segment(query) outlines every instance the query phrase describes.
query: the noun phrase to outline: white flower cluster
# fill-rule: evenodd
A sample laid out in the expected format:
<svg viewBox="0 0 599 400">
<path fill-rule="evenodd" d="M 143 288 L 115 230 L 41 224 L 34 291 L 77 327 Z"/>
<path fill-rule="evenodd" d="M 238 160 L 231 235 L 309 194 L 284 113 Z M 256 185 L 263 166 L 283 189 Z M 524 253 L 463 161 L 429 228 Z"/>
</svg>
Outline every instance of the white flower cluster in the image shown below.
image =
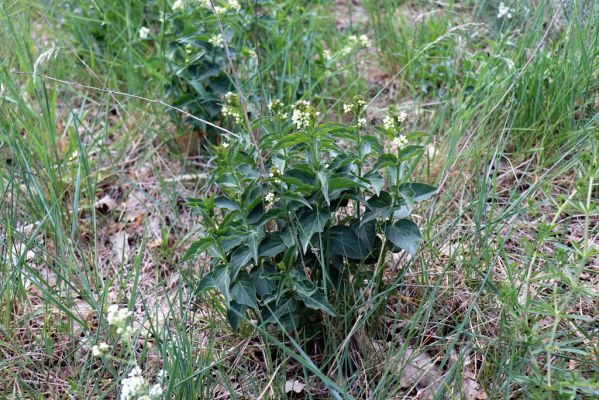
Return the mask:
<svg viewBox="0 0 599 400">
<path fill-rule="evenodd" d="M 369 39 L 367 35 L 363 34 L 359 36 L 351 35 L 348 38 L 349 45 L 355 48 L 358 47 L 366 48 L 370 47 L 371 44 Z"/>
<path fill-rule="evenodd" d="M 110 348 L 109 345 L 104 342 L 102 342 L 92 347 L 92 353 L 95 357 L 99 357 L 103 356 L 107 354 Z"/>
<path fill-rule="evenodd" d="M 398 113 L 393 113 L 386 116 L 383 120 L 383 125 L 385 129 L 392 130 L 396 130 L 400 128 L 402 124 L 406 119 L 407 118 L 407 114 L 403 111 L 402 111 Z"/>
<path fill-rule="evenodd" d="M 209 9 L 213 8 L 210 0 L 197 0 L 197 1 L 200 6 L 201 7 Z"/>
<path fill-rule="evenodd" d="M 292 107 L 293 111 L 292 116 L 292 121 L 298 130 L 308 128 L 314 119 L 321 114 L 313 109 L 309 101 L 303 100 L 298 100 Z"/>
<path fill-rule="evenodd" d="M 234 10 L 237 11 L 239 11 L 241 7 L 238 1 L 236 0 L 229 0 L 228 3 L 229 7 Z"/>
<path fill-rule="evenodd" d="M 358 95 L 353 98 L 353 103 L 345 104 L 343 105 L 343 109 L 344 113 L 359 112 L 366 110 L 367 106 L 367 103 L 363 97 L 359 95 Z"/>
<path fill-rule="evenodd" d="M 106 318 L 109 325 L 117 328 L 117 334 L 126 337 L 130 337 L 133 333 L 133 329 L 127 322 L 129 318 L 133 313 L 126 308 L 119 308 L 118 304 L 113 304 L 108 307 L 107 314 Z"/>
<path fill-rule="evenodd" d="M 398 149 L 402 149 L 406 147 L 408 143 L 408 140 L 406 136 L 402 134 L 394 138 L 392 143 L 393 143 L 394 147 L 395 145 Z"/>
<path fill-rule="evenodd" d="M 358 127 L 361 128 L 365 127 L 367 124 L 367 122 L 365 118 L 359 118 L 357 124 Z"/>
<path fill-rule="evenodd" d="M 224 99 L 225 105 L 223 105 L 221 111 L 224 116 L 233 118 L 236 123 L 240 123 L 244 120 L 238 106 L 238 99 L 237 95 L 232 92 L 229 92 L 224 95 Z"/>
<path fill-rule="evenodd" d="M 365 35 L 355 36 L 357 35 L 349 35 L 347 44 L 340 50 L 341 57 L 345 57 L 352 53 L 355 49 L 366 48 L 370 47 L 371 44 L 369 38 Z"/>
<path fill-rule="evenodd" d="M 282 179 L 282 173 L 280 169 L 275 166 L 272 166 L 270 169 L 269 176 L 273 179 L 276 184 L 280 184 L 282 182 L 281 177 Z"/>
<path fill-rule="evenodd" d="M 288 117 L 287 113 L 283 112 L 284 105 L 282 101 L 275 99 L 270 102 L 267 106 L 270 111 L 276 116 L 284 119 Z"/>
<path fill-rule="evenodd" d="M 209 39 L 209 43 L 215 47 L 219 47 L 224 48 L 224 40 L 221 34 L 219 33 L 212 35 Z"/>
<path fill-rule="evenodd" d="M 173 3 L 172 8 L 173 12 L 174 11 L 178 10 L 183 9 L 185 0 L 177 0 Z"/>
<path fill-rule="evenodd" d="M 136 365 L 131 371 L 126 378 L 122 380 L 121 395 L 121 400 L 148 400 L 157 399 L 161 397 L 163 393 L 163 390 L 160 384 L 158 383 L 150 387 L 144 377 L 143 377 L 141 369 Z"/>
<path fill-rule="evenodd" d="M 215 14 L 219 15 L 223 14 L 227 12 L 227 8 L 225 7 L 219 6 L 215 6 L 214 9 Z"/>
<path fill-rule="evenodd" d="M 276 197 L 274 193 L 270 192 L 266 194 L 265 199 L 266 204 L 271 206 L 272 205 L 276 202 Z"/>
<path fill-rule="evenodd" d="M 139 35 L 140 39 L 144 40 L 148 38 L 150 33 L 150 29 L 144 26 L 145 27 L 141 27 L 139 31 Z"/>
<path fill-rule="evenodd" d="M 504 2 L 500 2 L 498 10 L 497 18 L 500 19 L 506 17 L 504 18 L 510 19 L 513 17 L 514 9 L 510 8 L 511 7 L 506 6 Z"/>
</svg>

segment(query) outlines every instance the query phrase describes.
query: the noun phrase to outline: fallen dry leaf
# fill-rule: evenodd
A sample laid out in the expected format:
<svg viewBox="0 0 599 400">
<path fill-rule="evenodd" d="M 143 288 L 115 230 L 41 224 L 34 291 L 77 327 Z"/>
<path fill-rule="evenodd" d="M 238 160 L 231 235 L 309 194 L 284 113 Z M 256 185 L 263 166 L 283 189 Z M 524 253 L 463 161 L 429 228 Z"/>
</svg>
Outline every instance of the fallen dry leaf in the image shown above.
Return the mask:
<svg viewBox="0 0 599 400">
<path fill-rule="evenodd" d="M 294 392 L 299 394 L 300 393 L 304 390 L 305 386 L 305 385 L 298 380 L 287 380 L 285 384 L 285 393 L 289 393 L 293 391 Z"/>
<path fill-rule="evenodd" d="M 109 212 L 114 210 L 117 206 L 117 202 L 113 198 L 108 195 L 105 195 L 105 196 L 98 200 L 95 204 L 95 208 L 100 212 L 105 214 Z"/>
</svg>

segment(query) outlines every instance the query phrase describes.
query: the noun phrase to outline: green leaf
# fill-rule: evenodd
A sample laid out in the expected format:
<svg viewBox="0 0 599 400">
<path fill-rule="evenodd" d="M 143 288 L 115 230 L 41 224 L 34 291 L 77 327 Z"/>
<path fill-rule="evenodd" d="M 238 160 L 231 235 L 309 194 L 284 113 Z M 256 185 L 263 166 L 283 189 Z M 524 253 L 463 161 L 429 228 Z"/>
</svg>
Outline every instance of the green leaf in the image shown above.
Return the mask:
<svg viewBox="0 0 599 400">
<path fill-rule="evenodd" d="M 299 322 L 299 316 L 297 312 L 297 303 L 295 299 L 287 297 L 282 297 L 284 298 L 277 299 L 275 303 L 268 303 L 261 311 L 261 317 L 264 324 L 280 324 L 284 330 L 296 329 Z"/>
<path fill-rule="evenodd" d="M 259 246 L 258 253 L 259 257 L 274 257 L 284 251 L 287 247 L 279 233 L 269 233 L 264 240 L 263 239 Z"/>
<path fill-rule="evenodd" d="M 294 288 L 295 292 L 298 296 L 304 303 L 307 307 L 318 310 L 322 310 L 332 316 L 336 316 L 336 313 L 326 299 L 323 293 L 321 293 L 315 288 L 307 286 L 303 281 L 294 281 Z"/>
<path fill-rule="evenodd" d="M 248 223 L 249 224 L 253 225 L 260 221 L 264 213 L 264 207 L 262 202 L 261 202 L 256 205 L 253 208 L 249 214 L 247 219 Z"/>
<path fill-rule="evenodd" d="M 240 210 L 240 208 L 237 204 L 227 197 L 225 196 L 220 196 L 214 199 L 214 204 L 217 208 L 222 209 L 227 209 L 233 211 Z"/>
<path fill-rule="evenodd" d="M 406 219 L 396 221 L 392 224 L 388 224 L 385 228 L 385 234 L 387 238 L 393 245 L 406 251 L 413 256 L 415 255 L 421 239 L 421 235 L 417 225 L 413 222 Z"/>
<path fill-rule="evenodd" d="M 250 248 L 244 245 L 237 248 L 231 255 L 230 263 L 231 267 L 231 276 L 233 280 L 236 279 L 237 275 L 242 268 L 248 264 L 251 259 L 251 255 Z"/>
<path fill-rule="evenodd" d="M 299 182 L 298 186 L 303 186 L 301 185 L 312 187 L 316 186 L 316 178 L 313 172 L 311 171 L 309 166 L 305 165 L 299 165 L 294 168 L 286 170 L 283 179 L 286 183 L 287 182 L 286 178 L 293 178 Z"/>
<path fill-rule="evenodd" d="M 329 231 L 329 251 L 330 255 L 341 255 L 348 258 L 360 260 L 366 257 L 370 250 L 362 247 L 359 239 L 355 232 L 350 227 L 342 225 L 332 227 Z"/>
<path fill-rule="evenodd" d="M 227 318 L 233 330 L 237 331 L 240 323 L 244 316 L 247 309 L 246 305 L 236 303 L 236 302 L 232 301 L 229 306 L 227 310 Z"/>
<path fill-rule="evenodd" d="M 370 185 L 373 190 L 376 194 L 378 196 L 379 196 L 383 187 L 384 187 L 385 181 L 384 177 L 380 175 L 377 173 L 371 173 L 373 174 L 369 174 L 365 177 L 370 183 Z"/>
<path fill-rule="evenodd" d="M 214 239 L 208 237 L 204 237 L 192 243 L 192 244 L 185 254 L 181 260 L 181 262 L 186 262 L 190 260 L 207 249 L 211 245 L 215 243 Z"/>
<path fill-rule="evenodd" d="M 226 265 L 221 264 L 217 266 L 211 271 L 202 278 L 198 284 L 197 291 L 203 291 L 214 288 L 219 290 L 224 297 L 227 305 L 230 303 L 231 298 L 229 289 L 230 285 L 230 278 L 229 271 Z"/>
<path fill-rule="evenodd" d="M 319 171 L 318 172 L 318 177 L 321 184 L 321 190 L 323 194 L 328 205 L 330 206 L 329 193 L 329 188 L 328 175 L 326 171 L 325 170 L 321 170 Z"/>
<path fill-rule="evenodd" d="M 373 196 L 367 200 L 366 205 L 371 209 L 381 209 L 390 207 L 392 204 L 392 197 L 387 191 L 383 191 L 375 196 Z"/>
<path fill-rule="evenodd" d="M 287 200 L 287 206 L 289 210 L 296 210 L 303 205 L 307 206 L 308 208 L 312 209 L 312 207 L 310 203 L 302 196 L 301 195 L 294 192 L 286 192 L 285 196 Z"/>
<path fill-rule="evenodd" d="M 268 210 L 266 213 L 262 214 L 260 218 L 252 225 L 259 227 L 264 225 L 274 218 L 280 217 L 284 215 L 284 212 L 280 209 L 276 209 L 275 208 Z"/>
<path fill-rule="evenodd" d="M 419 183 L 403 183 L 399 188 L 399 192 L 404 195 L 410 197 L 414 201 L 418 202 L 426 200 L 430 198 L 438 192 L 438 188 L 427 184 Z"/>
<path fill-rule="evenodd" d="M 364 186 L 364 184 L 360 182 L 357 178 L 352 179 L 352 178 L 345 176 L 336 175 L 330 179 L 328 185 L 330 193 L 337 191 L 343 191 Z"/>
<path fill-rule="evenodd" d="M 296 145 L 302 143 L 309 141 L 309 137 L 305 133 L 299 132 L 300 133 L 295 133 L 287 135 L 282 138 L 278 142 L 276 146 L 277 149 L 282 149 L 291 147 Z"/>
<path fill-rule="evenodd" d="M 261 266 L 253 270 L 250 275 L 253 280 L 255 289 L 257 294 L 262 298 L 272 292 L 277 288 L 277 284 L 273 280 L 268 278 L 267 275 L 279 277 L 281 273 L 275 268 L 271 265 L 267 265 L 265 266 Z"/>
<path fill-rule="evenodd" d="M 245 305 L 254 309 L 258 310 L 258 305 L 256 299 L 256 288 L 245 273 L 233 286 L 231 289 L 231 296 L 234 301 L 239 304 Z"/>
<path fill-rule="evenodd" d="M 372 169 L 376 171 L 377 170 L 391 166 L 396 166 L 397 164 L 397 158 L 395 155 L 391 154 L 382 154 L 374 165 Z"/>
<path fill-rule="evenodd" d="M 311 210 L 303 215 L 298 222 L 298 228 L 299 237 L 303 252 L 305 253 L 311 238 L 314 234 L 323 232 L 325 224 L 327 223 L 330 217 L 330 212 L 321 210 Z"/>
</svg>

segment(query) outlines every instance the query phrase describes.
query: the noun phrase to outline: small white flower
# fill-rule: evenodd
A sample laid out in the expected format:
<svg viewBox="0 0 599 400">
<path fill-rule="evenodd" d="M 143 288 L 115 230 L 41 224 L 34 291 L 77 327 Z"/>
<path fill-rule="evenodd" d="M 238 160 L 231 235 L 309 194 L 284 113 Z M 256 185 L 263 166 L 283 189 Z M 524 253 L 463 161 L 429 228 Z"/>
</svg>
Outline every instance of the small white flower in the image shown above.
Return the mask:
<svg viewBox="0 0 599 400">
<path fill-rule="evenodd" d="M 167 379 L 168 375 L 168 371 L 164 369 L 162 369 L 158 371 L 157 378 L 162 382 L 163 382 Z"/>
<path fill-rule="evenodd" d="M 393 145 L 395 145 L 398 149 L 402 149 L 406 147 L 408 143 L 408 140 L 406 136 L 405 135 L 401 135 L 399 136 L 394 138 L 393 141 Z"/>
<path fill-rule="evenodd" d="M 276 115 L 280 117 L 284 115 L 282 112 L 282 110 L 284 106 L 283 102 L 277 99 L 275 99 L 268 103 L 268 109 Z"/>
<path fill-rule="evenodd" d="M 221 34 L 218 33 L 213 35 L 209 38 L 209 43 L 215 47 L 224 47 L 224 40 Z"/>
<path fill-rule="evenodd" d="M 500 19 L 504 17 L 508 18 L 506 19 L 511 19 L 513 16 L 514 9 L 511 8 L 506 6 L 504 2 L 500 2 L 498 10 L 497 18 Z"/>
<path fill-rule="evenodd" d="M 147 39 L 150 33 L 150 29 L 146 27 L 141 27 L 139 31 L 139 35 L 140 39 L 144 40 Z"/>
<path fill-rule="evenodd" d="M 364 34 L 359 36 L 351 35 L 348 38 L 348 46 L 350 49 L 361 48 L 366 48 L 370 47 L 371 44 L 369 39 L 366 34 L 365 36 Z"/>
<path fill-rule="evenodd" d="M 236 0 L 229 0 L 228 3 L 230 8 L 236 10 L 234 11 L 239 11 L 241 7 L 240 6 L 239 2 Z"/>
<path fill-rule="evenodd" d="M 172 10 L 175 11 L 181 9 L 183 9 L 184 5 L 184 0 L 177 0 L 173 3 L 172 8 Z"/>
<path fill-rule="evenodd" d="M 367 124 L 367 122 L 365 118 L 359 118 L 357 123 L 358 127 L 362 128 L 366 126 Z"/>
<path fill-rule="evenodd" d="M 273 205 L 276 200 L 275 194 L 271 192 L 268 192 L 265 197 L 265 202 L 269 205 Z"/>
<path fill-rule="evenodd" d="M 109 351 L 110 347 L 106 343 L 102 342 L 97 345 L 92 346 L 92 353 L 95 357 L 99 357 L 105 355 Z"/>
<path fill-rule="evenodd" d="M 212 7 L 211 1 L 209 0 L 197 0 L 198 4 L 202 7 L 204 8 L 211 9 Z"/>
<path fill-rule="evenodd" d="M 392 130 L 396 130 L 400 129 L 403 123 L 407 118 L 407 113 L 404 111 L 398 112 L 392 109 L 392 110 L 388 115 L 384 117 L 383 121 L 383 125 L 385 129 Z"/>
<path fill-rule="evenodd" d="M 403 122 L 405 121 L 407 117 L 407 113 L 404 111 L 402 111 L 398 114 L 397 119 L 399 122 Z"/>
<path fill-rule="evenodd" d="M 323 50 L 323 55 L 325 59 L 326 61 L 327 59 L 327 61 L 331 59 L 331 54 L 330 50 L 326 49 Z"/>
<path fill-rule="evenodd" d="M 343 107 L 344 113 L 351 113 L 353 111 L 354 107 L 354 105 L 352 104 L 344 104 Z"/>
<path fill-rule="evenodd" d="M 390 116 L 385 116 L 383 120 L 383 125 L 385 129 L 394 129 L 395 125 L 393 118 Z"/>
<path fill-rule="evenodd" d="M 359 45 L 365 48 L 370 47 L 371 44 L 369 39 L 366 34 L 365 36 L 363 33 L 358 39 L 358 41 Z"/>
<path fill-rule="evenodd" d="M 141 374 L 141 369 L 137 366 L 135 366 L 125 379 L 122 380 L 121 395 L 121 400 L 130 400 L 135 399 L 142 395 L 146 388 L 147 384 L 145 380 Z"/>
<path fill-rule="evenodd" d="M 156 384 L 152 386 L 151 386 L 148 393 L 151 399 L 152 398 L 158 398 L 163 394 L 163 390 L 160 384 Z"/>
<path fill-rule="evenodd" d="M 118 304 L 113 304 L 108 307 L 107 312 L 107 321 L 109 325 L 116 326 L 120 326 L 125 324 L 127 319 L 134 313 L 126 308 L 119 308 Z"/>
<path fill-rule="evenodd" d="M 227 12 L 227 8 L 219 6 L 215 6 L 214 9 L 215 14 L 219 15 L 223 14 Z"/>
<path fill-rule="evenodd" d="M 230 104 L 234 101 L 237 95 L 234 93 L 230 91 L 224 95 L 224 97 L 225 101 Z"/>
<path fill-rule="evenodd" d="M 225 143 L 224 141 L 221 145 L 221 146 L 223 149 L 227 149 L 231 146 L 230 145 L 229 143 L 225 141 Z"/>
<path fill-rule="evenodd" d="M 350 46 L 344 46 L 340 51 L 340 55 L 341 57 L 345 57 L 349 55 L 352 51 L 354 49 Z"/>
<path fill-rule="evenodd" d="M 292 115 L 292 121 L 298 130 L 303 129 L 308 127 L 312 121 L 313 117 L 316 117 L 320 114 L 314 110 L 311 106 L 309 101 L 303 100 L 299 100 L 292 106 L 293 110 Z"/>
</svg>

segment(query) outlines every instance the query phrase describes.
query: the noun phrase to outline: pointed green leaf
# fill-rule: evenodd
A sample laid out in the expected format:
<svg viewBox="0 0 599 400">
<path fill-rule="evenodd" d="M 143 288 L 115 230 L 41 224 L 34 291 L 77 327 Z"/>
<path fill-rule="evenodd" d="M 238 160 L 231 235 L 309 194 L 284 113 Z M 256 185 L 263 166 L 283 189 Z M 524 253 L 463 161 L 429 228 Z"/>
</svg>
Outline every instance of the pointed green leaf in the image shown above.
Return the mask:
<svg viewBox="0 0 599 400">
<path fill-rule="evenodd" d="M 321 184 L 321 190 L 323 194 L 328 205 L 330 205 L 329 194 L 328 176 L 326 171 L 321 169 L 318 173 L 318 177 Z"/>
<path fill-rule="evenodd" d="M 421 239 L 421 235 L 417 225 L 413 222 L 406 219 L 396 221 L 392 224 L 388 224 L 385 229 L 385 234 L 387 238 L 393 245 L 406 251 L 413 256 L 415 255 Z"/>
<path fill-rule="evenodd" d="M 232 286 L 231 291 L 231 297 L 236 303 L 248 306 L 257 310 L 258 306 L 256 299 L 256 290 L 253 284 L 250 280 L 246 273 L 242 278 Z"/>
<path fill-rule="evenodd" d="M 297 227 L 302 248 L 304 253 L 306 252 L 310 240 L 314 234 L 323 232 L 324 227 L 330 217 L 330 212 L 327 210 L 311 210 L 303 215 L 298 222 Z"/>
<path fill-rule="evenodd" d="M 217 266 L 211 271 L 202 278 L 198 284 L 197 291 L 204 291 L 210 289 L 218 289 L 225 298 L 227 305 L 229 304 L 231 298 L 229 288 L 230 284 L 230 280 L 229 271 L 226 265 L 221 265 Z"/>
<path fill-rule="evenodd" d="M 260 243 L 258 252 L 260 257 L 274 257 L 284 251 L 287 247 L 279 233 L 269 233 L 264 240 Z"/>
<path fill-rule="evenodd" d="M 246 305 L 236 303 L 236 302 L 232 301 L 229 306 L 227 310 L 227 318 L 233 330 L 237 331 L 240 323 L 244 316 L 247 309 Z"/>
<path fill-rule="evenodd" d="M 423 201 L 428 199 L 438 192 L 438 188 L 427 184 L 419 183 L 403 183 L 399 188 L 399 192 L 411 198 L 417 202 Z"/>
<path fill-rule="evenodd" d="M 244 245 L 236 249 L 231 255 L 230 266 L 231 264 L 231 275 L 233 280 L 236 279 L 237 275 L 241 269 L 249 263 L 251 259 L 251 253 L 249 247 Z"/>
<path fill-rule="evenodd" d="M 240 209 L 239 205 L 238 205 L 226 196 L 220 196 L 214 199 L 214 204 L 217 208 L 222 209 L 226 209 L 234 211 Z"/>
</svg>

